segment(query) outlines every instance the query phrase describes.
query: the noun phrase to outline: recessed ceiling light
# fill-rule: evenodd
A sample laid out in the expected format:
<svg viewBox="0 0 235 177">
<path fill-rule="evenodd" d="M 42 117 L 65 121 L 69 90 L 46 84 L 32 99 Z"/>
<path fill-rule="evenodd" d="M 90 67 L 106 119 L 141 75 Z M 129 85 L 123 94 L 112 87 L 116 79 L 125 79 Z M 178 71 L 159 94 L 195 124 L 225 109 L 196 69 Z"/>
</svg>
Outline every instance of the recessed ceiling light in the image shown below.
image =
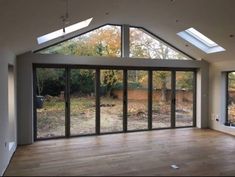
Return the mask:
<svg viewBox="0 0 235 177">
<path fill-rule="evenodd" d="M 225 49 L 201 33 L 195 29 L 194 28 L 190 28 L 186 30 L 178 33 L 176 34 L 178 35 L 185 40 L 189 42 L 195 46 L 202 50 L 208 54 L 213 53 L 225 51 Z"/>
<path fill-rule="evenodd" d="M 41 44 L 57 38 L 59 37 L 63 37 L 63 36 L 73 32 L 77 31 L 86 27 L 89 26 L 89 25 L 93 19 L 94 18 L 89 18 L 89 19 L 82 21 L 72 25 L 68 26 L 64 28 L 47 34 L 39 37 L 37 38 L 38 44 Z"/>
</svg>

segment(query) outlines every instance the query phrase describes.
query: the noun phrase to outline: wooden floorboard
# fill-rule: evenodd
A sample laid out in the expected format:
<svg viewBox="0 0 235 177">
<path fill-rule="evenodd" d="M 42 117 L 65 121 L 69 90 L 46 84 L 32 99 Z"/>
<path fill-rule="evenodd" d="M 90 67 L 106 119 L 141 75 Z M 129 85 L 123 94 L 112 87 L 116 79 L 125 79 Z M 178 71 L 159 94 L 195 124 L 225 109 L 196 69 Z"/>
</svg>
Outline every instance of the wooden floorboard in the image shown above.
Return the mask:
<svg viewBox="0 0 235 177">
<path fill-rule="evenodd" d="M 142 132 L 123 134 L 117 134 L 100 136 L 84 137 L 36 142 L 33 145 L 18 147 L 16 152 L 5 174 L 7 176 L 90 176 L 141 176 L 145 175 L 150 176 L 164 175 L 171 176 L 193 176 L 235 176 L 235 137 L 211 130 L 204 130 L 193 128 L 187 129 L 177 129 Z M 173 169 L 170 165 L 177 165 L 180 169 Z"/>
</svg>

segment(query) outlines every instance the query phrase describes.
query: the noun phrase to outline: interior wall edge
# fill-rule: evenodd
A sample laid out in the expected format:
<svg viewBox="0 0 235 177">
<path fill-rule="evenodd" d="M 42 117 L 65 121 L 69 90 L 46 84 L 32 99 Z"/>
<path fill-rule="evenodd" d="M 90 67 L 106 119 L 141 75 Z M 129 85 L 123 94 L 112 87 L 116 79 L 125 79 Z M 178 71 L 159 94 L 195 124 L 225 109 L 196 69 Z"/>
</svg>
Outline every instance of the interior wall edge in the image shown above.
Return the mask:
<svg viewBox="0 0 235 177">
<path fill-rule="evenodd" d="M 226 72 L 231 71 L 235 71 L 235 64 L 234 60 L 229 62 L 220 62 L 213 64 L 210 65 L 209 84 L 210 88 L 209 103 L 209 114 L 208 118 L 209 122 L 209 128 L 225 133 L 233 135 L 235 135 L 235 128 L 233 127 L 226 126 L 224 125 L 225 121 L 226 111 L 226 98 L 225 100 L 226 92 Z M 219 121 L 215 120 L 219 118 Z"/>
<path fill-rule="evenodd" d="M 6 48 L 0 48 L 0 79 L 1 83 L 0 88 L 0 138 L 0 176 L 3 175 L 9 163 L 11 158 L 17 147 L 17 131 L 16 129 L 17 119 L 16 108 L 17 110 L 16 103 L 17 98 L 16 95 L 16 87 L 15 74 L 16 70 L 15 63 L 15 59 L 16 57 L 13 52 L 12 52 Z M 9 81 L 9 73 L 8 69 L 9 65 L 13 66 L 14 70 L 12 74 L 14 75 L 13 81 L 14 83 L 14 87 L 13 91 L 15 92 L 14 96 L 14 100 L 12 103 L 13 113 L 14 111 L 13 116 L 10 121 L 9 107 L 8 102 L 9 104 L 9 94 L 8 96 L 9 89 L 8 85 Z"/>
</svg>

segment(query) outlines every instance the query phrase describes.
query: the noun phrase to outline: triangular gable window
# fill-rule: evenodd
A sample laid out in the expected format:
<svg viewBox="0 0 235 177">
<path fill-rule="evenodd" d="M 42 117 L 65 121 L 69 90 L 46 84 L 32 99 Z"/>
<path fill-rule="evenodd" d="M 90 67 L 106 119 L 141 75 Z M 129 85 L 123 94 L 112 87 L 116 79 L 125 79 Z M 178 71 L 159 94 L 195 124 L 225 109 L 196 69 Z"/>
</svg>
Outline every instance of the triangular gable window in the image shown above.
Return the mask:
<svg viewBox="0 0 235 177">
<path fill-rule="evenodd" d="M 72 38 L 39 51 L 39 53 L 44 54 L 58 54 L 74 56 L 91 56 L 114 57 L 121 57 L 122 35 L 122 31 L 121 26 L 115 25 L 106 25 L 101 27 L 80 35 L 76 37 Z M 132 58 L 160 59 L 166 59 L 187 60 L 191 60 L 191 58 L 174 48 L 163 42 L 155 36 L 142 28 L 129 27 L 130 36 L 129 41 L 129 46 L 130 48 L 129 53 L 129 57 Z"/>
<path fill-rule="evenodd" d="M 121 57 L 121 27 L 119 26 L 110 25 L 106 25 L 104 26 L 86 33 L 76 37 L 60 43 L 42 50 L 38 53 L 45 54 L 61 54 L 65 55 L 84 56 L 96 56 L 117 57 Z"/>
<path fill-rule="evenodd" d="M 170 59 L 187 60 L 191 60 L 191 58 L 190 58 L 167 45 L 148 32 L 141 28 L 137 28 L 131 27 L 130 30 L 130 57 L 134 58 L 161 59 Z"/>
</svg>

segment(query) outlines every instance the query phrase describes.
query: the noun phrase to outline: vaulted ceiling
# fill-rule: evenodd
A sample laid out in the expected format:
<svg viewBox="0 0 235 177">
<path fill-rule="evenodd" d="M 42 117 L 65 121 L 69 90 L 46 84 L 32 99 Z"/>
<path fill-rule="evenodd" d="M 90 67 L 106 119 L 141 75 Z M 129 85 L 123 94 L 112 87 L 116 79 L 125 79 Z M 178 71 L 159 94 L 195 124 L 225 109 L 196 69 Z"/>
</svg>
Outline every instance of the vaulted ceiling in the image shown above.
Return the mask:
<svg viewBox="0 0 235 177">
<path fill-rule="evenodd" d="M 71 24 L 93 17 L 94 18 L 90 26 L 78 32 L 78 34 L 107 23 L 118 24 L 127 24 L 144 27 L 190 55 L 198 59 L 204 59 L 210 62 L 233 60 L 235 53 L 235 27 L 234 19 L 235 19 L 235 0 L 69 0 L 69 11 Z M 43 47 L 38 45 L 36 39 L 37 37 L 56 30 L 62 28 L 62 21 L 60 17 L 65 14 L 65 0 L 0 0 L 0 47 L 7 47 L 16 54 L 20 54 L 25 52 Z M 226 49 L 225 52 L 210 54 L 206 54 L 200 50 L 185 41 L 175 34 L 190 27 L 194 27 L 207 36 Z"/>
</svg>

